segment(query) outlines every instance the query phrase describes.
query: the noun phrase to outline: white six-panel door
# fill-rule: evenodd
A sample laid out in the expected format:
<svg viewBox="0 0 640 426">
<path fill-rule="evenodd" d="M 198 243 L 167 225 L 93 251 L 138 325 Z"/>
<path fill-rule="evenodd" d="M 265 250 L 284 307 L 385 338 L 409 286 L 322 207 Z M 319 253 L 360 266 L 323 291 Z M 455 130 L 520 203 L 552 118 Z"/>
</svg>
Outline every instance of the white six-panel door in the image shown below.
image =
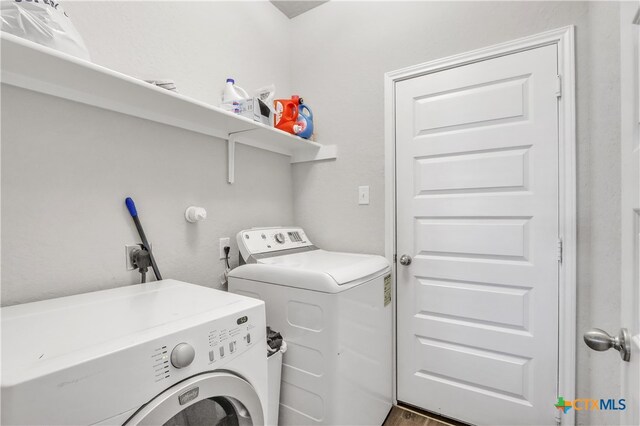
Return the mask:
<svg viewBox="0 0 640 426">
<path fill-rule="evenodd" d="M 397 396 L 399 401 L 466 422 L 485 425 L 555 424 L 558 375 L 558 110 L 557 45 L 550 45 L 421 76 L 396 83 L 396 138 L 397 254 L 412 256 L 412 264 L 397 268 Z"/>
<path fill-rule="evenodd" d="M 621 152 L 622 156 L 621 167 L 622 186 L 621 245 L 622 264 L 621 285 L 621 326 L 628 329 L 631 340 L 630 344 L 631 354 L 630 362 L 621 362 L 622 383 L 620 397 L 626 399 L 627 410 L 622 412 L 621 424 L 630 425 L 640 424 L 640 10 L 636 2 L 621 3 L 621 98 L 622 102 L 621 115 Z M 609 331 L 617 334 L 617 329 Z"/>
</svg>

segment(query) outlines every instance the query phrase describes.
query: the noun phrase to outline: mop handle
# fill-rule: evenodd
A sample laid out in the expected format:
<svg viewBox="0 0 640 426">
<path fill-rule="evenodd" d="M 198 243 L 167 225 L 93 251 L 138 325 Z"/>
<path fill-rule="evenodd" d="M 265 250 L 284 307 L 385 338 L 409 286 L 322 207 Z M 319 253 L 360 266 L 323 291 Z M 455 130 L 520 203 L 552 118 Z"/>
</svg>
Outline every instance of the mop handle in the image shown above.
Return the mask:
<svg viewBox="0 0 640 426">
<path fill-rule="evenodd" d="M 156 262 L 145 234 L 138 216 L 134 201 L 130 197 L 126 197 L 125 203 L 130 214 L 133 220 L 140 237 L 142 241 L 143 246 L 148 252 L 150 256 L 151 263 L 155 276 L 158 281 L 163 279 L 157 266 Z"/>
</svg>

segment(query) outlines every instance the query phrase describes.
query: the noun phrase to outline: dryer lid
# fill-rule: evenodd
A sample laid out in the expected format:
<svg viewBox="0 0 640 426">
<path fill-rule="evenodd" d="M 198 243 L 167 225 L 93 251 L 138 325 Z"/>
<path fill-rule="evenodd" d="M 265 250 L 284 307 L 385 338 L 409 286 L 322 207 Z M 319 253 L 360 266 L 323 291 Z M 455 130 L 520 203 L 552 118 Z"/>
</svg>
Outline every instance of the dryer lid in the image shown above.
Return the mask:
<svg viewBox="0 0 640 426">
<path fill-rule="evenodd" d="M 229 276 L 231 280 L 236 279 L 244 279 L 328 293 L 337 293 L 369 281 L 389 271 L 389 264 L 385 258 L 380 256 L 334 252 L 319 250 L 281 255 L 258 259 L 256 263 L 243 265 L 232 270 Z"/>
<path fill-rule="evenodd" d="M 327 251 L 319 249 L 313 251 L 296 253 L 287 255 L 271 257 L 257 260 L 259 264 L 269 264 L 292 269 L 293 270 L 304 270 L 319 273 L 324 273 L 328 275 L 339 285 L 345 284 L 378 274 L 389 267 L 387 260 L 381 256 L 373 255 L 347 253 Z"/>
</svg>

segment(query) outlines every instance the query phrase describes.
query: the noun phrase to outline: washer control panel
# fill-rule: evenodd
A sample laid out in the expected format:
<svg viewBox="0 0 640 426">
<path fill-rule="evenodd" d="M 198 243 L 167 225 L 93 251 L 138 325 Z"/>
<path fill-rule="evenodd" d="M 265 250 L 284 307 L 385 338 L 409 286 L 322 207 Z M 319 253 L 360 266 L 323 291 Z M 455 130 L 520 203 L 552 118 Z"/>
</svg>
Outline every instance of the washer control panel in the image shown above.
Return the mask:
<svg viewBox="0 0 640 426">
<path fill-rule="evenodd" d="M 231 315 L 201 325 L 196 328 L 180 333 L 176 336 L 178 340 L 168 339 L 154 346 L 149 361 L 149 365 L 152 369 L 154 382 L 164 382 L 168 380 L 178 380 L 192 374 L 196 371 L 205 371 L 223 364 L 239 355 L 265 338 L 265 331 L 262 327 L 257 329 L 253 318 L 259 310 L 253 310 L 236 315 Z"/>
<path fill-rule="evenodd" d="M 210 365 L 235 355 L 238 350 L 246 348 L 252 344 L 252 332 L 254 332 L 254 326 L 249 320 L 247 316 L 243 316 L 236 319 L 234 324 L 230 323 L 222 327 L 209 330 L 208 337 L 208 359 Z"/>
<path fill-rule="evenodd" d="M 237 235 L 238 245 L 245 259 L 250 255 L 308 247 L 313 246 L 307 237 L 303 229 L 298 227 L 277 227 L 275 228 L 254 228 L 242 231 Z"/>
</svg>

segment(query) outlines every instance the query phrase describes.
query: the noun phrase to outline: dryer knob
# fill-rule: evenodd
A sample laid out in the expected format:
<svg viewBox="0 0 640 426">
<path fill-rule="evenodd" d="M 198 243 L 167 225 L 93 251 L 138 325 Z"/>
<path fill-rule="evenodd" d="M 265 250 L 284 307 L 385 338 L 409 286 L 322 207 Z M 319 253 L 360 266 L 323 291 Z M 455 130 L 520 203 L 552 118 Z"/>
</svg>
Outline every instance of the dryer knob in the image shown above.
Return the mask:
<svg viewBox="0 0 640 426">
<path fill-rule="evenodd" d="M 274 236 L 277 243 L 282 244 L 286 241 L 285 240 L 284 234 L 280 233 L 278 233 Z"/>
<path fill-rule="evenodd" d="M 195 350 L 190 344 L 186 343 L 180 343 L 174 347 L 171 353 L 171 362 L 174 367 L 180 369 L 189 366 L 193 361 L 195 357 Z"/>
</svg>

